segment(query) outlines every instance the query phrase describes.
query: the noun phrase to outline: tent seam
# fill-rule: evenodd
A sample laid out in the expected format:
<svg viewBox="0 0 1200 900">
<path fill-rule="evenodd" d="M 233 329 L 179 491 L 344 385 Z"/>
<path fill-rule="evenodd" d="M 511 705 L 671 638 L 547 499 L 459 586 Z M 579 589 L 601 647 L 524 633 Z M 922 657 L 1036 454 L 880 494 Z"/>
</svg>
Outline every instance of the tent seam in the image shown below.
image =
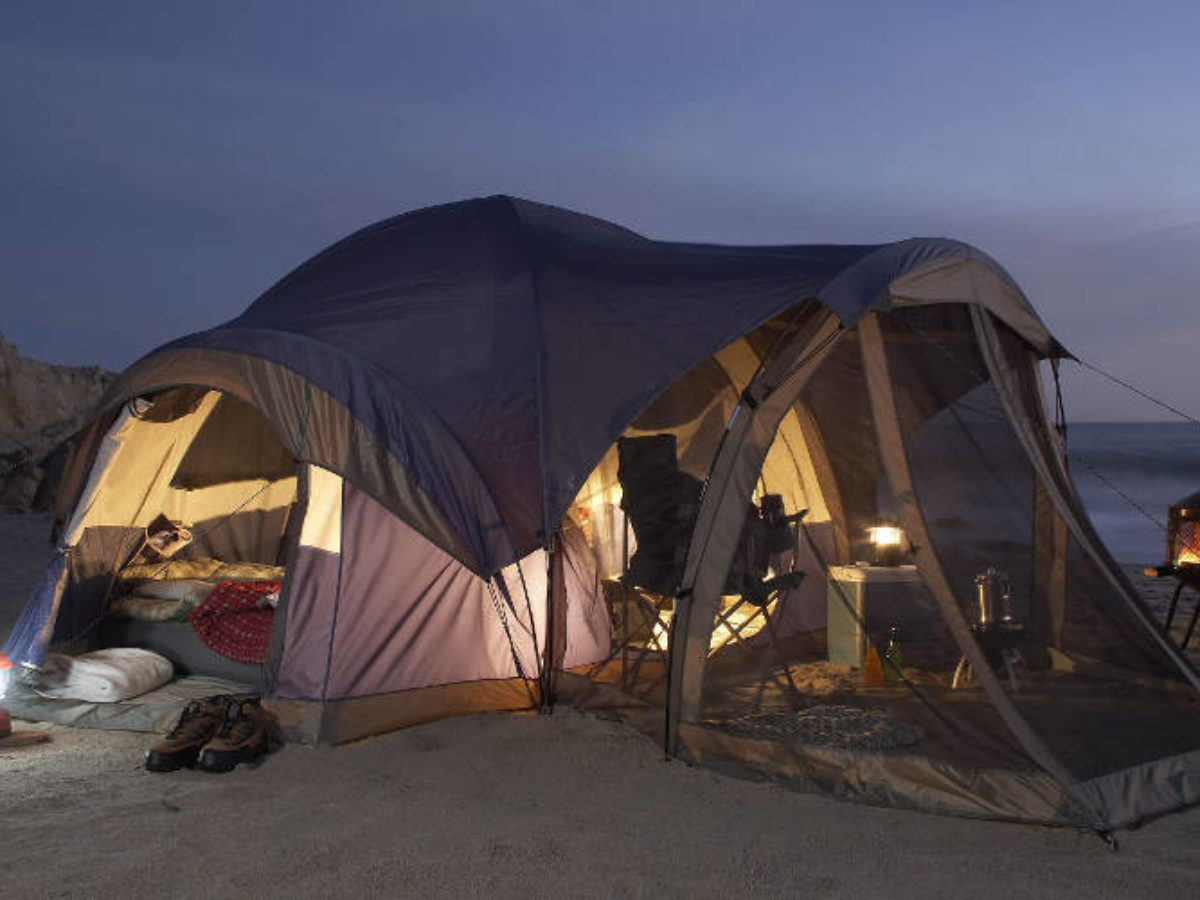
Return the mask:
<svg viewBox="0 0 1200 900">
<path fill-rule="evenodd" d="M 332 665 L 332 659 L 340 606 L 343 572 L 343 565 L 345 557 L 346 545 L 345 537 L 346 503 L 346 481 L 343 477 L 341 481 L 341 508 L 339 512 L 341 520 L 341 534 L 339 542 L 338 565 L 335 586 L 334 603 L 331 618 L 329 639 L 327 647 L 325 672 L 322 685 L 321 701 L 325 703 L 328 699 L 328 691 Z"/>
<path fill-rule="evenodd" d="M 434 506 L 431 495 L 416 477 L 411 467 L 404 463 L 379 436 L 377 430 L 357 415 L 331 392 L 320 385 L 315 384 L 302 373 L 288 365 L 257 354 L 206 346 L 176 346 L 177 342 L 157 350 L 135 363 L 127 372 L 147 360 L 161 353 L 172 353 L 188 351 L 223 354 L 236 358 L 242 356 L 259 360 L 269 365 L 277 366 L 326 394 L 347 412 L 352 420 L 366 428 L 379 440 L 379 444 L 400 467 L 411 480 L 413 487 L 421 493 L 430 505 Z M 402 521 L 449 555 L 461 562 L 470 570 L 483 577 L 479 565 L 469 563 L 428 535 L 425 529 L 397 514 Z M 207 383 L 172 382 L 149 388 L 154 391 L 168 387 L 199 387 L 231 394 L 249 403 L 258 410 L 258 406 L 250 398 L 241 396 Z M 113 395 L 114 399 L 101 401 L 101 408 L 115 408 L 140 394 L 139 390 L 129 393 L 127 388 L 125 393 Z M 461 452 L 475 474 L 479 475 L 477 468 L 453 433 L 448 437 Z M 360 485 L 356 485 L 361 490 L 386 508 L 392 508 L 372 491 Z M 343 477 L 348 477 L 348 473 L 331 465 L 304 460 L 328 469 Z M 479 485 L 495 508 L 495 500 L 480 476 Z M 426 405 L 417 400 L 415 404 L 425 412 L 432 414 Z M 303 338 L 307 337 L 287 332 L 278 332 L 292 337 Z M 313 341 L 323 346 L 340 349 L 324 342 Z M 435 416 L 439 424 L 446 427 L 440 418 Z M 435 507 L 444 518 L 445 514 L 439 507 Z M 497 522 L 499 522 L 499 514 L 497 509 Z M 256 329 L 260 331 L 270 331 L 265 329 Z"/>
<path fill-rule="evenodd" d="M 514 198 L 502 196 L 515 224 L 519 245 L 524 258 L 534 314 L 536 348 L 537 346 L 535 377 L 538 417 L 538 444 L 540 477 L 542 493 L 542 531 L 543 549 L 549 549 L 550 521 L 548 495 L 546 480 L 547 441 L 546 422 L 546 377 L 544 327 L 538 276 L 540 271 L 533 242 L 530 238 L 522 215 Z"/>
</svg>

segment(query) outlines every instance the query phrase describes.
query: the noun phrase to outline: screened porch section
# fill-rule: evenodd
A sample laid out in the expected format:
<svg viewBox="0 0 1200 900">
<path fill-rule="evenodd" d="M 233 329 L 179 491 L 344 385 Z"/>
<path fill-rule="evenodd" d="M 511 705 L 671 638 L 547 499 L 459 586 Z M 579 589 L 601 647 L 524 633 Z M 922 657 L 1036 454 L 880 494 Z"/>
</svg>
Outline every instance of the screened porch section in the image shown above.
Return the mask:
<svg viewBox="0 0 1200 900">
<path fill-rule="evenodd" d="M 745 509 L 740 535 L 711 623 L 697 716 L 681 721 L 679 738 L 686 755 L 780 776 L 801 786 L 880 803 L 1044 822 L 1095 824 L 1105 776 L 1126 777 L 1146 763 L 1183 754 L 1200 744 L 1200 711 L 1195 690 L 1082 517 L 1072 522 L 1070 481 L 1047 484 L 1057 452 L 1041 406 L 1035 355 L 1001 324 L 985 320 L 994 353 L 987 358 L 969 308 L 945 305 L 880 314 L 839 338 L 777 420 Z M 762 331 L 739 345 L 746 365 L 736 370 L 720 354 L 684 378 L 629 430 L 595 470 L 571 511 L 597 557 L 614 626 L 612 654 L 590 677 L 623 689 L 644 728 L 660 736 L 667 701 L 677 590 L 704 491 L 712 489 L 713 464 L 742 395 L 773 343 Z M 1043 435 L 1045 446 L 1030 448 L 1030 435 Z"/>
</svg>

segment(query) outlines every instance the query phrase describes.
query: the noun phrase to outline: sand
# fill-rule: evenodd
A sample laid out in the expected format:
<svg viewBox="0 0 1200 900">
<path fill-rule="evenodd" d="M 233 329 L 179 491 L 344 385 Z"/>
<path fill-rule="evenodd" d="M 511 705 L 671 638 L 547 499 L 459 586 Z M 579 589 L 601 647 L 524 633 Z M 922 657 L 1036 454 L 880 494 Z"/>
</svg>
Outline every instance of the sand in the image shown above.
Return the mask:
<svg viewBox="0 0 1200 900">
<path fill-rule="evenodd" d="M 0 754 L 0 896 L 293 896 L 700 897 L 816 895 L 834 897 L 1194 897 L 1200 883 L 1200 809 L 1171 815 L 1121 835 L 1117 854 L 1091 834 L 871 808 L 788 791 L 777 785 L 740 780 L 667 761 L 650 741 L 618 723 L 561 709 L 552 716 L 493 714 L 452 719 L 337 748 L 284 747 L 259 766 L 225 775 L 147 773 L 139 766 L 147 735 L 26 725 L 50 732 L 51 743 Z M 44 554 L 44 518 L 0 517 L 0 631 L 6 631 L 40 567 L 33 554 Z"/>
</svg>

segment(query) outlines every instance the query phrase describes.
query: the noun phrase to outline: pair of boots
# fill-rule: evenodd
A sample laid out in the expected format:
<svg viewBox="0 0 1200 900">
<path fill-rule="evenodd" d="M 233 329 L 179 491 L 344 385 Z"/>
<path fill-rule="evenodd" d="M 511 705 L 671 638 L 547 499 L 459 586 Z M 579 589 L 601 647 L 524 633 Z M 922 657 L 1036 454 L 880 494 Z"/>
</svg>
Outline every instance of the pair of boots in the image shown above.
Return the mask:
<svg viewBox="0 0 1200 900">
<path fill-rule="evenodd" d="M 262 707 L 258 696 L 238 695 L 218 695 L 191 701 L 185 708 L 177 724 L 166 736 L 147 751 L 144 764 L 147 770 L 157 772 L 175 771 L 185 766 L 196 767 L 208 772 L 229 772 L 242 762 L 250 761 L 268 753 L 270 737 L 270 714 Z"/>
</svg>

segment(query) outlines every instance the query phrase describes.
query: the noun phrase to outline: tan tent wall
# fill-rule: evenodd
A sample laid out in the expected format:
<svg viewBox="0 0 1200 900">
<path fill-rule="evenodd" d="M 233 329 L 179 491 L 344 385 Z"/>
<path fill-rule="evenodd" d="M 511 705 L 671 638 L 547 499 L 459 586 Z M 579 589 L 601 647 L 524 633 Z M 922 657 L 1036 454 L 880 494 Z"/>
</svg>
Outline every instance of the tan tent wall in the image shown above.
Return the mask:
<svg viewBox="0 0 1200 900">
<path fill-rule="evenodd" d="M 194 439 L 220 400 L 220 393 L 209 390 L 192 412 L 168 422 L 147 421 L 123 411 L 106 436 L 103 450 L 98 454 L 78 509 L 66 531 L 64 541 L 68 547 L 76 543 L 85 528 L 100 526 L 146 527 L 157 515 L 188 524 L 219 518 L 234 512 L 276 511 L 294 502 L 297 484 L 294 477 L 274 481 L 256 480 L 229 483 L 190 490 L 173 487 L 171 482 Z"/>
<path fill-rule="evenodd" d="M 546 555 L 540 550 L 485 581 L 337 474 L 310 465 L 307 469 L 307 506 L 300 532 L 290 590 L 284 601 L 285 632 L 274 692 L 283 699 L 329 703 L 327 716 L 343 715 L 332 710 L 393 710 L 415 697 L 445 698 L 449 715 L 475 693 L 473 687 L 514 678 L 523 685 L 537 676 L 546 642 Z M 567 641 L 563 649 L 567 667 L 598 660 L 609 645 L 609 623 L 589 553 L 576 532 L 564 536 Z M 345 733 L 343 726 L 330 725 L 321 739 Z M 537 703 L 536 693 L 523 689 L 525 707 Z M 397 712 L 392 727 L 406 723 L 409 713 Z M 417 719 L 434 717 L 420 701 Z M 386 720 L 393 712 L 379 712 Z"/>
<path fill-rule="evenodd" d="M 827 523 L 832 519 L 815 469 L 808 437 L 802 427 L 800 418 L 795 409 L 789 409 L 780 422 L 775 440 L 768 450 L 762 469 L 762 481 L 772 486 L 771 491 L 782 494 L 785 508 L 789 510 L 808 509 L 804 522 L 814 524 Z M 715 358 L 729 374 L 739 393 L 749 385 L 759 368 L 761 362 L 751 349 L 748 340 L 742 339 L 731 344 L 717 353 Z"/>
</svg>

